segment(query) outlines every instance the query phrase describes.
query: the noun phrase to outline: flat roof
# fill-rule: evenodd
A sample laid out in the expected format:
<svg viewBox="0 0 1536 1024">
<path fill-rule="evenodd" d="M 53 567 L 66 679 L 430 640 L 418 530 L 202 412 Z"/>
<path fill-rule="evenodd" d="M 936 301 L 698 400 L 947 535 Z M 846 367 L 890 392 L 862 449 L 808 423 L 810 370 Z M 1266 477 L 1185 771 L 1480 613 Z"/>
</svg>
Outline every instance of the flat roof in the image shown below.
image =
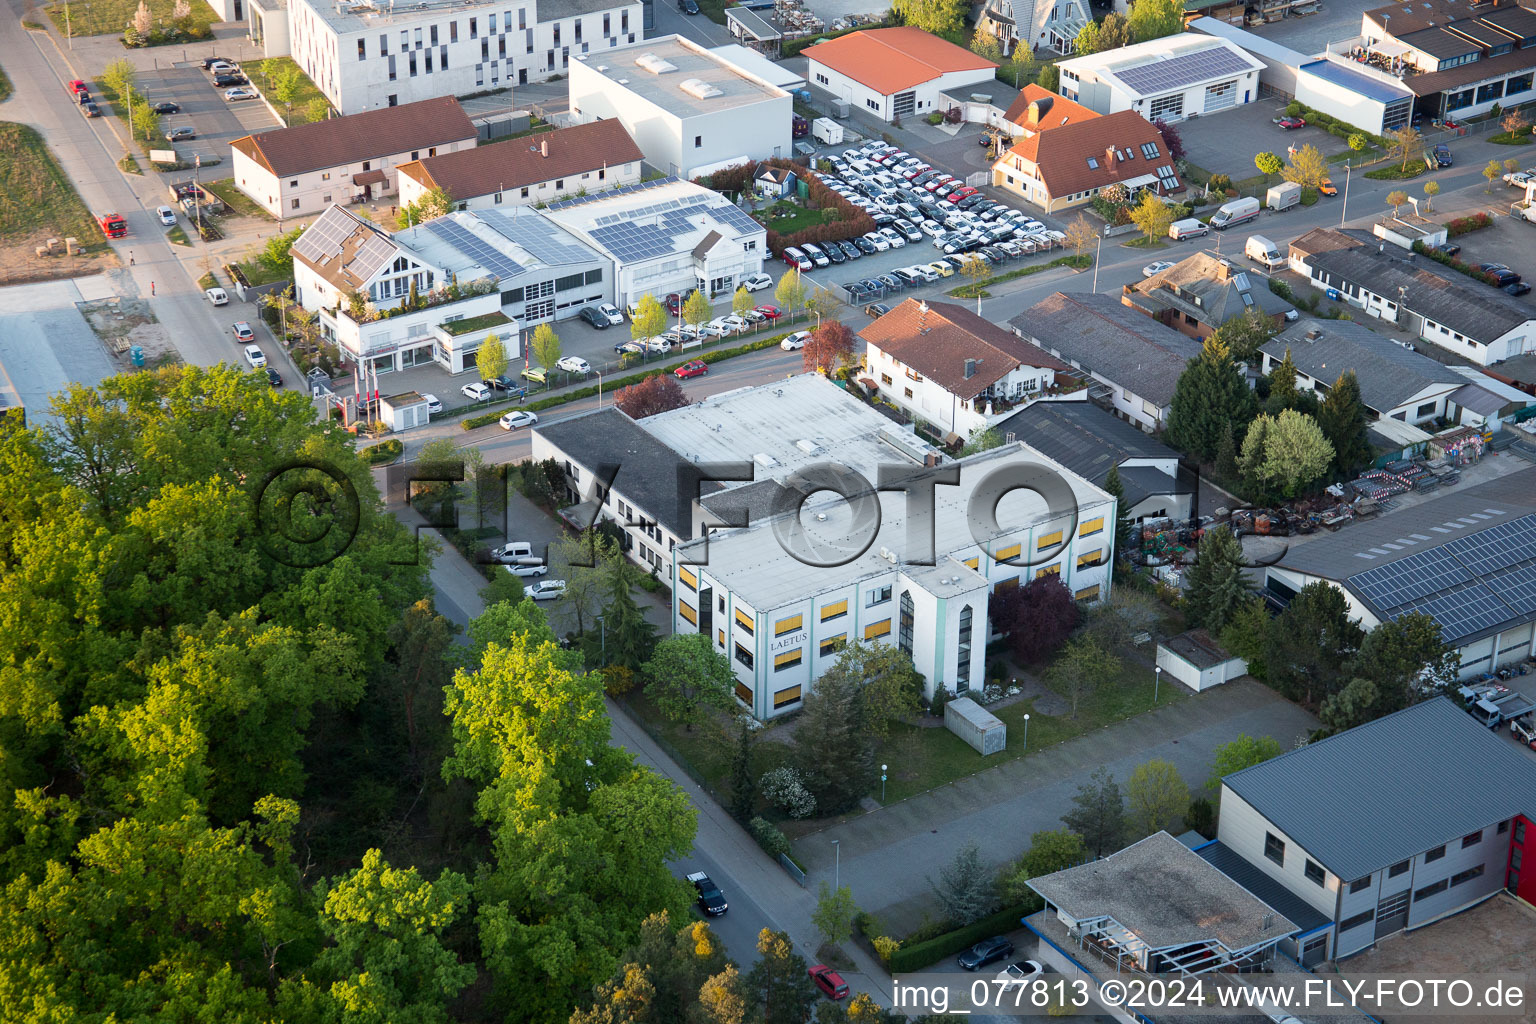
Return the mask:
<svg viewBox="0 0 1536 1024">
<path fill-rule="evenodd" d="M 1356 71 L 1332 60 L 1323 59 L 1301 65 L 1297 70 L 1311 74 L 1331 84 L 1339 86 L 1367 99 L 1386 104 L 1413 97 L 1413 91 L 1403 86 L 1390 85 L 1371 75 Z"/>
<path fill-rule="evenodd" d="M 1206 842 L 1202 838 L 1201 842 L 1193 847 L 1197 854 L 1256 897 L 1286 916 L 1305 934 L 1331 923 L 1330 919 L 1287 888 L 1280 882 L 1217 840 Z"/>
<path fill-rule="evenodd" d="M 787 97 L 789 93 L 711 50 L 672 34 L 573 58 L 589 69 L 632 93 L 679 117 L 707 114 Z"/>
<path fill-rule="evenodd" d="M 1207 34 L 1186 32 L 1141 43 L 1060 61 L 1057 68 L 1078 73 L 1091 72 L 1116 81 L 1128 92 L 1146 96 L 1160 95 L 1189 87 L 1201 82 L 1264 69 L 1264 64 L 1231 40 Z"/>
<path fill-rule="evenodd" d="M 1215 941 L 1234 953 L 1299 932 L 1299 926 L 1163 830 L 1105 858 L 1029 880 L 1029 887 L 1074 920 L 1084 921 L 1108 917 L 1155 950 Z"/>
<path fill-rule="evenodd" d="M 604 257 L 540 210 L 519 206 L 490 210 L 457 211 L 397 233 L 394 240 L 428 263 L 456 273 L 462 283 L 492 274 L 505 283 L 541 269 L 584 265 L 604 261 Z"/>
<path fill-rule="evenodd" d="M 338 33 L 365 31 L 413 23 L 446 15 L 471 15 L 500 11 L 504 6 L 496 0 L 413 0 L 408 4 L 395 5 L 387 0 L 356 0 L 326 3 L 321 0 L 294 0 L 298 4 L 306 7 Z M 536 5 L 536 17 L 545 22 L 637 6 L 641 3 L 622 0 L 546 0 Z"/>
<path fill-rule="evenodd" d="M 1216 18 L 1200 17 L 1190 21 L 1188 27 L 1193 30 L 1230 41 L 1252 54 L 1281 65 L 1294 68 L 1307 61 L 1307 56 L 1282 44 Z"/>
<path fill-rule="evenodd" d="M 546 217 L 609 254 L 622 265 L 691 254 L 712 232 L 725 239 L 740 240 L 766 236 L 766 229 L 719 193 L 684 180 L 668 177 L 634 186 L 617 188 L 590 196 L 555 202 L 542 211 Z"/>
<path fill-rule="evenodd" d="M 1536 762 L 1496 731 L 1481 726 L 1448 698 L 1442 695 L 1224 777 L 1223 784 L 1332 872 L 1348 882 L 1521 814 L 1536 815 Z"/>
<path fill-rule="evenodd" d="M 795 72 L 785 65 L 770 60 L 759 52 L 737 43 L 732 43 L 710 48 L 710 52 L 762 80 L 776 86 L 788 90 L 805 85 L 805 76 Z M 733 15 L 738 13 L 752 15 L 751 11 L 735 8 L 727 8 L 727 15 Z"/>
</svg>

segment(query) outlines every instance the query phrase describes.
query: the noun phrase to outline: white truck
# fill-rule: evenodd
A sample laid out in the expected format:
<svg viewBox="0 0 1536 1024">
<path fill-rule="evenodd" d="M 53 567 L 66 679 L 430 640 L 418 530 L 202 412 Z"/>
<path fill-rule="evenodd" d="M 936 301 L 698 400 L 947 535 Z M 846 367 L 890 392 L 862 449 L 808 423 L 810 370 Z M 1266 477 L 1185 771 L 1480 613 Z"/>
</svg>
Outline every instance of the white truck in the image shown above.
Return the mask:
<svg viewBox="0 0 1536 1024">
<path fill-rule="evenodd" d="M 817 118 L 812 123 L 812 134 L 815 139 L 826 145 L 837 145 L 842 144 L 844 137 L 843 127 L 837 122 L 829 118 Z"/>
<path fill-rule="evenodd" d="M 1245 245 L 1245 253 L 1246 257 L 1262 265 L 1269 270 L 1286 266 L 1287 260 L 1274 242 L 1262 235 L 1252 235 L 1247 238 Z"/>
<path fill-rule="evenodd" d="M 1255 197 L 1247 197 L 1231 201 L 1221 206 L 1211 218 L 1209 224 L 1212 229 L 1222 230 L 1257 218 L 1261 209 L 1259 200 Z"/>
<path fill-rule="evenodd" d="M 1302 189 L 1299 183 L 1286 181 L 1271 187 L 1267 190 L 1265 205 L 1273 212 L 1281 212 L 1299 204 L 1301 197 Z"/>
</svg>

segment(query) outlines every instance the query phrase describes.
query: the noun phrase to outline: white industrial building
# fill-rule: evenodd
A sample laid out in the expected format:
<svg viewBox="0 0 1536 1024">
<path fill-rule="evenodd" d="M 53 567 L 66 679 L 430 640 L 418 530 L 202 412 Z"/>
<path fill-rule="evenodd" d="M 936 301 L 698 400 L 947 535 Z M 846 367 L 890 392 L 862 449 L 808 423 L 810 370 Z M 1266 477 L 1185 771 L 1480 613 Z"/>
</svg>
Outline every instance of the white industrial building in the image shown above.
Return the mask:
<svg viewBox="0 0 1536 1024">
<path fill-rule="evenodd" d="M 1351 615 L 1366 631 L 1410 612 L 1428 613 L 1439 622 L 1443 639 L 1458 658 L 1460 678 L 1474 677 L 1532 656 L 1536 603 L 1536 468 L 1525 468 L 1479 485 L 1464 488 L 1290 549 L 1265 570 L 1265 586 L 1280 602 L 1287 602 L 1307 584 L 1323 581 L 1343 593 Z"/>
<path fill-rule="evenodd" d="M 808 62 L 808 78 L 815 87 L 865 113 L 889 121 L 941 111 L 941 94 L 966 96 L 977 86 L 995 80 L 996 64 L 964 48 L 916 28 L 906 26 L 858 31 L 824 41 L 802 51 Z"/>
<path fill-rule="evenodd" d="M 440 96 L 462 95 L 542 81 L 555 74 L 566 74 L 573 60 L 636 41 L 642 34 L 642 3 L 622 0 L 538 0 L 513 7 L 462 0 L 430 0 L 400 5 L 374 0 L 289 0 L 287 30 L 293 57 L 335 107 L 344 114 Z M 265 11 L 266 33 L 271 35 L 278 10 Z"/>
<path fill-rule="evenodd" d="M 522 332 L 540 323 L 573 317 L 583 305 L 611 300 L 612 266 L 609 260 L 530 208 L 456 213 L 392 235 L 338 206 L 325 212 L 294 244 L 295 298 L 306 309 L 317 312 L 323 333 L 354 359 L 379 374 L 434 362 L 454 375 L 473 368 L 476 351 L 490 334 L 499 336 L 510 360 L 523 357 Z M 425 308 L 381 317 L 377 313 L 395 310 L 407 303 L 413 288 Z M 351 307 L 354 292 L 366 299 L 372 309 L 358 316 Z"/>
<path fill-rule="evenodd" d="M 611 260 L 615 269 L 614 301 L 621 305 L 636 302 L 644 295 L 661 296 L 697 288 L 709 297 L 732 294 L 743 279 L 760 271 L 767 256 L 766 229 L 721 194 L 695 184 L 668 177 L 634 187 L 555 203 L 542 214 Z"/>
<path fill-rule="evenodd" d="M 792 99 L 787 91 L 743 65 L 674 34 L 571 62 L 569 89 L 571 116 L 577 123 L 612 118 L 625 126 L 650 165 L 669 175 L 692 180 L 713 170 L 754 160 L 792 155 Z"/>
<path fill-rule="evenodd" d="M 1192 115 L 1206 115 L 1251 102 L 1259 97 L 1259 75 L 1266 65 L 1230 40 L 1197 33 L 1184 33 L 1058 62 L 1061 95 L 1103 115 L 1131 109 L 1151 121 L 1178 122 Z"/>
</svg>

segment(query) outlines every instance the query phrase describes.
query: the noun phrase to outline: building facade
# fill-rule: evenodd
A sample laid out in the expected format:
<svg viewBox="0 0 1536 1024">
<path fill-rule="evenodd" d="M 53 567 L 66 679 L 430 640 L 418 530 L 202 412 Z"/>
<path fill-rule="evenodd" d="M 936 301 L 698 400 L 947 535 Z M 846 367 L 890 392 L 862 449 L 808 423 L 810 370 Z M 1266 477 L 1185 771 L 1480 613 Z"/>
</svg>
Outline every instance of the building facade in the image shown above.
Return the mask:
<svg viewBox="0 0 1536 1024">
<path fill-rule="evenodd" d="M 572 59 L 636 41 L 642 34 L 642 3 L 619 0 L 536 0 L 512 6 L 456 0 L 432 0 L 399 7 L 370 0 L 348 3 L 326 3 L 321 0 L 289 0 L 289 33 L 293 57 L 332 104 L 344 114 L 414 102 L 433 97 L 463 95 L 543 81 L 553 75 L 567 73 Z"/>
<path fill-rule="evenodd" d="M 1103 114 L 1132 110 L 1151 121 L 1177 122 L 1194 115 L 1207 115 L 1251 102 L 1258 97 L 1258 77 L 1265 64 L 1232 42 L 1198 33 L 1184 33 L 1058 62 L 1061 95 Z"/>
<path fill-rule="evenodd" d="M 628 131 L 650 165 L 668 175 L 691 180 L 724 167 L 772 157 L 792 156 L 792 101 L 788 92 L 745 67 L 675 34 L 571 62 L 569 91 L 571 115 L 575 121 L 616 120 Z"/>
<path fill-rule="evenodd" d="M 969 92 L 975 86 L 994 80 L 996 64 L 952 43 L 910 26 L 857 31 L 819 43 L 804 50 L 811 85 L 869 115 L 890 121 L 942 111 L 940 94 Z"/>
<path fill-rule="evenodd" d="M 991 182 L 1049 213 L 1085 205 L 1111 184 L 1124 187 L 1133 198 L 1145 190 L 1165 197 L 1185 190 L 1158 129 L 1135 111 L 1122 111 L 1024 134 L 992 165 Z"/>
</svg>

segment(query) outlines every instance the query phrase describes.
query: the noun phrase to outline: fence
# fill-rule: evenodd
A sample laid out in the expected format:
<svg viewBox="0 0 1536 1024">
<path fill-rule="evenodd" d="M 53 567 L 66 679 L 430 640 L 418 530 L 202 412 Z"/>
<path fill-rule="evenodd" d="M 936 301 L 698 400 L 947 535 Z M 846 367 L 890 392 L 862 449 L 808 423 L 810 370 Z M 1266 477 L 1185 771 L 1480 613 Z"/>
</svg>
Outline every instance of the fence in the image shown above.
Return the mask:
<svg viewBox="0 0 1536 1024">
<path fill-rule="evenodd" d="M 786 871 L 800 886 L 804 887 L 806 883 L 806 875 L 786 854 L 779 854 L 777 859 L 779 863 Z"/>
</svg>

